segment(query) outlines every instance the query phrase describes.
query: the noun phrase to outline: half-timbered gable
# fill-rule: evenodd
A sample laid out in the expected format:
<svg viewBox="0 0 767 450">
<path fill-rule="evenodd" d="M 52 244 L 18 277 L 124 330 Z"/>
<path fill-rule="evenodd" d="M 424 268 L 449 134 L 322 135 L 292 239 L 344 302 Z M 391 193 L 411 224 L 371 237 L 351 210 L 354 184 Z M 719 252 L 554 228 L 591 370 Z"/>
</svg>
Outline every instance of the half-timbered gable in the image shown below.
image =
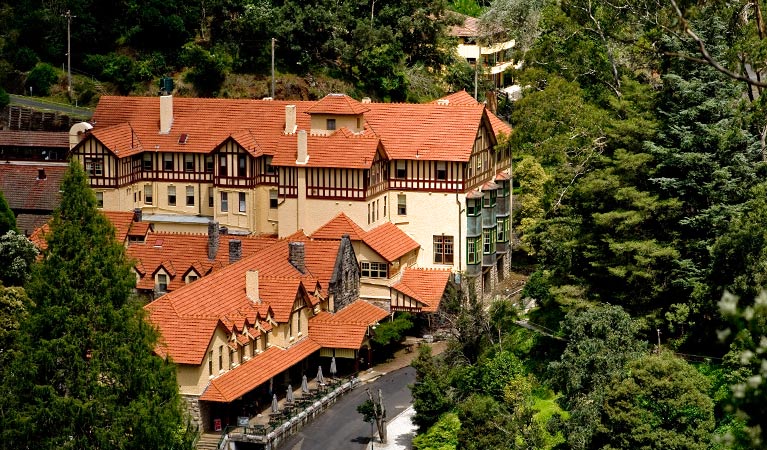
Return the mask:
<svg viewBox="0 0 767 450">
<path fill-rule="evenodd" d="M 491 179 L 496 172 L 497 164 L 494 148 L 496 140 L 486 116 L 484 113 L 475 136 L 474 142 L 469 160 L 466 166 L 466 176 L 467 182 L 465 188 L 471 189 Z"/>
<path fill-rule="evenodd" d="M 85 140 L 74 155 L 81 164 L 89 178 L 91 186 L 95 188 L 102 187 L 118 188 L 118 180 L 122 178 L 120 169 L 123 169 L 123 173 L 129 173 L 130 166 L 124 168 L 124 163 L 120 164 L 118 158 L 103 144 L 97 139 L 91 138 Z"/>
</svg>

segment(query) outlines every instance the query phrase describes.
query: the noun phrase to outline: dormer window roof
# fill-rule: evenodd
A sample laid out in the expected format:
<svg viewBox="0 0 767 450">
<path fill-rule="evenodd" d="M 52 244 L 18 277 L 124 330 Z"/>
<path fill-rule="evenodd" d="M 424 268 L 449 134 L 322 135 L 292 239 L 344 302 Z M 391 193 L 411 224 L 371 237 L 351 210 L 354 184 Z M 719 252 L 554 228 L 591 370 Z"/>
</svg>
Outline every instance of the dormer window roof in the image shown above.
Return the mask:
<svg viewBox="0 0 767 450">
<path fill-rule="evenodd" d="M 347 115 L 360 115 L 370 110 L 370 108 L 356 100 L 344 94 L 329 94 L 316 103 L 305 112 L 308 114 L 324 114 Z"/>
</svg>

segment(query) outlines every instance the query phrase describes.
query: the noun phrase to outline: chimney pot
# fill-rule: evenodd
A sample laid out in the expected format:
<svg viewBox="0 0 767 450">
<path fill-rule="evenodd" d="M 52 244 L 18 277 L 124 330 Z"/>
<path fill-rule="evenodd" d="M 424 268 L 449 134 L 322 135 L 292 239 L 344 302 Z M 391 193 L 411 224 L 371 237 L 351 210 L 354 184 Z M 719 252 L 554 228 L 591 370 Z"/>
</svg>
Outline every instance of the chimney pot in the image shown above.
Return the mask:
<svg viewBox="0 0 767 450">
<path fill-rule="evenodd" d="M 43 180 L 47 179 L 47 176 L 44 168 L 38 168 L 38 173 L 37 180 Z"/>
<path fill-rule="evenodd" d="M 134 212 L 133 219 L 134 222 L 141 222 L 143 217 L 143 213 L 141 208 L 135 208 L 133 212 Z"/>
<path fill-rule="evenodd" d="M 260 303 L 259 292 L 259 285 L 258 270 L 248 270 L 245 275 L 246 275 L 246 295 L 248 299 L 256 303 Z"/>
<path fill-rule="evenodd" d="M 231 264 L 240 260 L 242 255 L 242 242 L 237 239 L 231 239 L 229 242 L 229 263 Z"/>
<path fill-rule="evenodd" d="M 305 264 L 305 251 L 304 242 L 289 242 L 289 262 L 302 274 L 306 273 Z"/>
<path fill-rule="evenodd" d="M 285 134 L 292 134 L 296 132 L 297 125 L 296 122 L 296 105 L 285 105 Z"/>
<path fill-rule="evenodd" d="M 172 95 L 166 95 L 160 97 L 160 134 L 169 134 L 172 126 L 173 118 L 173 99 Z"/>
<path fill-rule="evenodd" d="M 309 159 L 308 150 L 308 139 L 306 130 L 299 130 L 297 138 L 297 157 L 296 164 L 300 164 L 302 165 L 307 164 Z"/>
<path fill-rule="evenodd" d="M 208 224 L 208 256 L 209 260 L 214 260 L 216 257 L 219 245 L 220 236 L 219 223 L 211 220 Z"/>
<path fill-rule="evenodd" d="M 369 97 L 364 97 L 361 99 L 361 103 L 363 104 L 367 104 L 371 103 L 371 98 Z"/>
</svg>

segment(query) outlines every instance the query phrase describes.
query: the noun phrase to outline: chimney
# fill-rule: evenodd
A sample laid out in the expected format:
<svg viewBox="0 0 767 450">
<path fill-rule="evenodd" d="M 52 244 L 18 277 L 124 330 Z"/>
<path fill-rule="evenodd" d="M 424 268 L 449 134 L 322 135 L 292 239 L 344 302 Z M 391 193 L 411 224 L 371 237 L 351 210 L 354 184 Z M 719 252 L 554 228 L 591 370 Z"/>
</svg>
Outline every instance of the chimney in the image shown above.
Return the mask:
<svg viewBox="0 0 767 450">
<path fill-rule="evenodd" d="M 142 210 L 141 208 L 135 208 L 133 211 L 134 215 L 133 216 L 133 221 L 136 222 L 141 222 L 143 217 Z"/>
<path fill-rule="evenodd" d="M 438 99 L 437 102 L 438 105 L 443 106 L 447 106 L 450 104 L 449 99 Z"/>
<path fill-rule="evenodd" d="M 289 242 L 289 262 L 302 274 L 306 273 L 305 266 L 305 250 L 303 242 Z"/>
<path fill-rule="evenodd" d="M 208 258 L 213 261 L 216 257 L 219 245 L 220 236 L 219 235 L 219 223 L 211 220 L 208 224 Z"/>
<path fill-rule="evenodd" d="M 369 97 L 364 97 L 361 99 L 361 103 L 363 104 L 367 104 L 371 103 L 371 98 Z"/>
<path fill-rule="evenodd" d="M 173 99 L 172 95 L 160 96 L 160 134 L 169 134 L 170 132 L 173 120 Z"/>
<path fill-rule="evenodd" d="M 259 292 L 259 285 L 258 270 L 248 270 L 245 275 L 246 275 L 246 294 L 247 298 L 253 302 L 260 303 Z"/>
<path fill-rule="evenodd" d="M 297 125 L 296 122 L 296 105 L 285 105 L 285 134 L 292 134 L 296 132 Z"/>
<path fill-rule="evenodd" d="M 38 168 L 38 173 L 37 180 L 46 180 L 47 178 L 47 176 L 44 168 Z"/>
<path fill-rule="evenodd" d="M 297 157 L 296 164 L 304 165 L 308 163 L 309 158 L 308 151 L 308 138 L 306 130 L 299 130 L 297 138 Z"/>
<path fill-rule="evenodd" d="M 235 239 L 231 239 L 229 242 L 229 263 L 231 264 L 236 262 L 240 260 L 242 255 L 242 241 Z"/>
</svg>

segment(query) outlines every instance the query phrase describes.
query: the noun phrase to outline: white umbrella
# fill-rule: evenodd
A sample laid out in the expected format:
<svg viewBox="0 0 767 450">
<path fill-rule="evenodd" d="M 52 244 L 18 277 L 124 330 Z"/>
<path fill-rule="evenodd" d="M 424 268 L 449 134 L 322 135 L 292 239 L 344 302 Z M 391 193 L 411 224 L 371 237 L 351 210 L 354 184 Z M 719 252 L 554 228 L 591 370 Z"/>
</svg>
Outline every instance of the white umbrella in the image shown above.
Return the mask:
<svg viewBox="0 0 767 450">
<path fill-rule="evenodd" d="M 320 365 L 318 371 L 318 372 L 316 380 L 318 384 L 323 385 L 325 382 L 322 371 L 322 367 Z"/>
<path fill-rule="evenodd" d="M 293 403 L 294 401 L 294 393 L 292 389 L 292 387 L 289 383 L 287 390 L 286 401 L 289 403 Z"/>
<path fill-rule="evenodd" d="M 302 383 L 301 388 L 302 394 L 309 394 L 309 389 L 306 375 L 303 375 L 302 379 Z"/>
<path fill-rule="evenodd" d="M 335 376 L 337 373 L 337 369 L 335 357 L 332 357 L 329 371 L 331 375 L 331 376 L 335 377 Z"/>
<path fill-rule="evenodd" d="M 278 404 L 278 402 L 276 394 L 273 395 L 271 410 L 275 413 L 279 411 Z"/>
</svg>

